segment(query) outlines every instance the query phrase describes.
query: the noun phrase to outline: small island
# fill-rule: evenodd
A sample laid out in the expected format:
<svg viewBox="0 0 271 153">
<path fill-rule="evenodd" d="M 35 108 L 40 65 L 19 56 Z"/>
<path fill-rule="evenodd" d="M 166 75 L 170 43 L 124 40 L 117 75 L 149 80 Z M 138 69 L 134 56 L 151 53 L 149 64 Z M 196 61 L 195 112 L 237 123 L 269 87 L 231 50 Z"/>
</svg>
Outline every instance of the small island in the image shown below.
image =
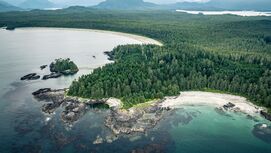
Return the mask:
<svg viewBox="0 0 271 153">
<path fill-rule="evenodd" d="M 58 58 L 60 59 L 57 59 L 49 65 L 51 73 L 47 75 L 44 75 L 42 79 L 45 80 L 53 78 L 58 78 L 62 76 L 63 75 L 72 75 L 76 74 L 79 70 L 76 64 L 68 58 L 66 59 Z"/>
<path fill-rule="evenodd" d="M 71 75 L 76 74 L 79 70 L 76 64 L 68 58 L 66 59 L 58 58 L 60 59 L 57 59 L 53 62 L 50 64 L 50 71 L 53 73 L 60 73 L 64 75 Z"/>
<path fill-rule="evenodd" d="M 68 58 L 66 59 L 58 58 L 60 59 L 54 59 L 56 60 L 49 65 L 51 73 L 42 77 L 42 80 L 45 80 L 53 78 L 58 78 L 62 76 L 62 75 L 66 76 L 67 75 L 72 75 L 76 74 L 79 70 L 76 64 Z M 36 80 L 40 78 L 40 76 L 36 73 L 30 73 L 20 78 L 20 80 Z M 42 70 L 46 68 L 47 66 L 48 65 L 43 65 L 39 67 Z"/>
</svg>

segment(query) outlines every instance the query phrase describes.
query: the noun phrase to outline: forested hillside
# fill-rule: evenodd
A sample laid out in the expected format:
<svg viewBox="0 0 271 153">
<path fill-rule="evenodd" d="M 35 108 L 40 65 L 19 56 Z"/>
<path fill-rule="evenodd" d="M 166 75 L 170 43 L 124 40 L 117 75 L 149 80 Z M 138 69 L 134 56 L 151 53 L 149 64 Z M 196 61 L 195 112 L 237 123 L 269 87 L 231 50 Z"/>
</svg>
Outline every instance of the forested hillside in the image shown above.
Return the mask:
<svg viewBox="0 0 271 153">
<path fill-rule="evenodd" d="M 153 99 L 171 95 L 177 95 L 179 91 L 213 89 L 245 96 L 257 104 L 271 108 L 271 17 L 241 17 L 229 15 L 217 16 L 190 15 L 167 11 L 105 11 L 78 7 L 74 7 L 65 10 L 51 11 L 40 11 L 5 13 L 0 14 L 0 26 L 18 27 L 35 26 L 87 28 L 110 30 L 133 33 L 150 37 L 163 42 L 164 46 L 142 45 L 132 45 L 120 46 L 114 49 L 112 53 L 115 63 L 106 65 L 102 68 L 96 69 L 92 74 L 84 76 L 73 82 L 68 93 L 70 95 L 97 99 L 107 97 L 112 97 L 121 98 L 124 102 L 126 108 L 138 103 Z"/>
<path fill-rule="evenodd" d="M 8 3 L 4 1 L 0 0 L 0 12 L 16 11 L 20 11 L 23 10 L 19 8 Z"/>
</svg>

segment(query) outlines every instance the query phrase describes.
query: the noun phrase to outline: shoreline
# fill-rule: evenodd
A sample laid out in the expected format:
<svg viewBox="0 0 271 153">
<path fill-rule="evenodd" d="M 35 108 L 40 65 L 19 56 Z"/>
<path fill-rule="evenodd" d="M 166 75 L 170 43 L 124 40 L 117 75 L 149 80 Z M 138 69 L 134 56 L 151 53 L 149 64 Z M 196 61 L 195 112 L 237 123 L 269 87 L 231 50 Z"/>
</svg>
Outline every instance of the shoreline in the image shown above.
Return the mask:
<svg viewBox="0 0 271 153">
<path fill-rule="evenodd" d="M 197 91 L 185 91 L 179 93 L 181 94 L 175 97 L 165 97 L 164 101 L 158 105 L 162 108 L 168 108 L 172 109 L 176 108 L 180 108 L 184 106 L 191 106 L 196 105 L 201 106 L 199 105 L 208 106 L 212 106 L 217 108 L 221 108 L 229 103 L 231 103 L 235 105 L 232 109 L 233 111 L 237 111 L 252 115 L 260 114 L 261 111 L 265 111 L 267 109 L 266 108 L 255 105 L 244 97 L 239 96 L 235 95 L 220 93 L 211 92 Z"/>
<path fill-rule="evenodd" d="M 147 37 L 135 34 L 126 33 L 122 32 L 119 32 L 107 30 L 89 29 L 71 28 L 52 27 L 51 27 L 20 27 L 15 29 L 28 30 L 42 29 L 47 30 L 64 30 L 79 31 L 92 32 L 103 33 L 115 35 L 126 37 L 136 40 L 142 43 L 143 44 L 151 44 L 161 46 L 163 46 L 163 44 L 157 40 Z"/>
<path fill-rule="evenodd" d="M 85 99 L 77 97 L 73 97 L 65 96 L 65 89 L 52 90 L 48 88 L 44 88 L 32 93 L 32 94 L 37 101 L 50 102 L 42 104 L 42 112 L 46 114 L 54 114 L 58 108 L 64 108 L 60 116 L 63 123 L 70 128 L 82 117 L 89 111 L 97 112 L 100 108 L 99 107 L 95 108 L 94 105 L 105 104 L 110 107 L 106 107 L 108 113 L 104 118 L 104 126 L 110 130 L 110 132 L 102 137 L 99 133 L 95 141 L 94 139 L 93 144 L 111 143 L 122 136 L 134 136 L 134 134 L 140 133 L 144 134 L 155 127 L 162 120 L 173 114 L 177 109 L 181 109 L 187 106 L 210 106 L 220 113 L 228 112 L 243 113 L 252 119 L 261 115 L 260 113 L 263 109 L 252 104 L 243 97 L 225 94 L 197 91 L 190 91 L 182 92 L 178 97 L 166 97 L 163 99 L 155 100 L 137 105 L 128 109 L 121 109 L 122 103 L 119 99 L 113 98 L 101 99 L 97 100 L 91 99 Z M 47 116 L 45 120 L 46 121 L 50 120 Z M 265 126 L 268 124 L 263 124 L 260 126 Z"/>
</svg>

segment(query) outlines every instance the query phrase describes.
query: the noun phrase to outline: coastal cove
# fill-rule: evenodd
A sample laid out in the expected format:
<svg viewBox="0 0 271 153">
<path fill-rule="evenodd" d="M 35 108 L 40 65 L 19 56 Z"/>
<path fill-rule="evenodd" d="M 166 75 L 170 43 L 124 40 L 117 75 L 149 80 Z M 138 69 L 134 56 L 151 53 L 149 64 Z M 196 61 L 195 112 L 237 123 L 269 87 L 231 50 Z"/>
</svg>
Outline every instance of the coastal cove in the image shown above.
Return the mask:
<svg viewBox="0 0 271 153">
<path fill-rule="evenodd" d="M 0 48 L 1 52 L 0 69 L 0 78 L 1 82 L 0 97 L 0 109 L 1 107 L 0 120 L 2 123 L 0 129 L 1 143 L 1 151 L 10 152 L 31 143 L 36 138 L 30 139 L 26 138 L 30 135 L 40 133 L 43 127 L 45 128 L 50 120 L 57 120 L 59 115 L 49 115 L 41 113 L 41 107 L 44 103 L 37 102 L 33 97 L 31 93 L 40 88 L 48 87 L 53 89 L 64 88 L 68 88 L 72 81 L 82 75 L 91 73 L 92 70 L 99 67 L 112 62 L 108 60 L 104 52 L 111 50 L 118 45 L 152 43 L 148 41 L 156 42 L 154 40 L 135 35 L 106 31 L 61 28 L 18 28 L 12 31 L 0 29 Z M 42 76 L 49 73 L 49 67 L 41 70 L 40 65 L 49 64 L 57 58 L 70 58 L 79 66 L 79 71 L 76 75 L 47 80 L 21 81 L 19 78 L 29 73 L 36 73 Z M 19 143 L 12 147 L 12 144 L 17 141 L 21 134 L 25 137 L 20 140 L 23 144 Z M 52 121 L 54 125 L 59 123 L 61 127 L 65 128 L 61 121 L 56 122 Z M 30 152 L 25 150 L 25 152 Z"/>
<path fill-rule="evenodd" d="M 110 63 L 103 51 L 109 51 L 118 45 L 135 44 L 154 44 L 162 46 L 161 42 L 148 38 L 129 34 L 96 30 L 90 30 L 58 28 L 19 28 L 12 31 L 0 30 L 0 49 L 2 54 L 0 62 L 1 85 L 0 94 L 1 108 L 0 121 L 5 124 L 0 126 L 0 139 L 1 150 L 5 152 L 56 152 L 114 152 L 139 152 L 143 150 L 148 150 L 160 152 L 207 152 L 211 153 L 222 152 L 243 152 L 254 153 L 271 151 L 270 138 L 271 123 L 259 115 L 260 108 L 250 103 L 244 97 L 203 92 L 185 92 L 176 97 L 169 97 L 143 107 L 134 107 L 128 110 L 116 109 L 94 109 L 87 105 L 83 106 L 85 110 L 78 120 L 70 124 L 63 121 L 62 112 L 67 111 L 68 103 L 63 104 L 48 114 L 41 111 L 42 106 L 47 103 L 44 99 L 40 101 L 32 96 L 32 92 L 42 88 L 62 89 L 68 88 L 72 81 L 82 75 L 91 73 L 95 69 Z M 40 70 L 39 65 L 48 64 L 56 58 L 70 58 L 79 66 L 79 71 L 76 75 L 43 81 L 39 80 L 33 81 L 19 81 L 20 77 L 31 72 L 36 72 L 41 75 L 48 74 L 48 69 Z M 222 109 L 229 102 L 234 104 L 240 109 Z M 145 122 L 150 123 L 145 131 L 141 127 Z M 137 125 L 132 132 L 128 130 L 131 124 Z M 119 106 L 111 99 L 112 105 L 117 108 Z M 134 122 L 135 115 L 139 120 L 139 124 Z M 203 146 L 216 146 L 215 150 Z M 266 135 L 261 133 L 263 129 L 267 129 Z M 230 148 L 224 151 L 226 142 Z M 126 123 L 127 127 L 123 127 L 121 123 Z M 56 91 L 64 95 L 61 91 Z"/>
</svg>

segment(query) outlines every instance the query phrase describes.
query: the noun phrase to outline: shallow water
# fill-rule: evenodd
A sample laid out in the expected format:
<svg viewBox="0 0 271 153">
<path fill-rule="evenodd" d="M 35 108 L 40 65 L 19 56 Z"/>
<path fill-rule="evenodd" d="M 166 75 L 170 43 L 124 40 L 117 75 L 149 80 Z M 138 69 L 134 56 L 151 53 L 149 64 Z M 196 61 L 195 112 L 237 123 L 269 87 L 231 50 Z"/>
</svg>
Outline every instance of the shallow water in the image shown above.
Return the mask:
<svg viewBox="0 0 271 153">
<path fill-rule="evenodd" d="M 260 139 L 254 136 L 252 132 L 255 124 L 262 123 L 271 123 L 258 116 L 252 120 L 243 114 L 217 112 L 213 107 L 196 107 L 186 106 L 185 108 L 174 111 L 152 130 L 144 134 L 133 135 L 128 137 L 124 136 L 114 142 L 97 145 L 92 144 L 97 135 L 104 137 L 111 133 L 103 124 L 108 111 L 104 110 L 97 111 L 91 110 L 78 121 L 73 127 L 69 127 L 60 120 L 60 115 L 61 109 L 57 110 L 55 114 L 49 115 L 41 113 L 41 108 L 42 102 L 38 102 L 32 98 L 31 93 L 36 90 L 43 87 L 60 88 L 68 87 L 70 83 L 81 75 L 89 73 L 95 68 L 105 64 L 109 62 L 102 51 L 107 51 L 120 44 L 140 43 L 139 41 L 129 38 L 112 34 L 93 32 L 69 30 L 49 29 L 17 29 L 13 31 L 0 30 L 0 130 L 0 152 L 3 153 L 34 153 L 38 152 L 47 153 L 57 152 L 62 153 L 101 152 L 101 153 L 112 152 L 125 153 L 133 150 L 155 152 L 189 152 L 193 153 L 206 152 L 210 153 L 215 152 L 255 153 L 264 152 L 271 152 L 271 144 L 264 139 Z M 41 75 L 47 74 L 49 70 L 40 70 L 39 65 L 48 64 L 53 60 L 60 57 L 69 57 L 79 66 L 80 70 L 77 75 L 44 81 L 40 80 L 34 81 L 19 81 L 20 77 L 31 72 L 36 72 Z M 91 57 L 95 54 L 96 58 Z"/>
</svg>

